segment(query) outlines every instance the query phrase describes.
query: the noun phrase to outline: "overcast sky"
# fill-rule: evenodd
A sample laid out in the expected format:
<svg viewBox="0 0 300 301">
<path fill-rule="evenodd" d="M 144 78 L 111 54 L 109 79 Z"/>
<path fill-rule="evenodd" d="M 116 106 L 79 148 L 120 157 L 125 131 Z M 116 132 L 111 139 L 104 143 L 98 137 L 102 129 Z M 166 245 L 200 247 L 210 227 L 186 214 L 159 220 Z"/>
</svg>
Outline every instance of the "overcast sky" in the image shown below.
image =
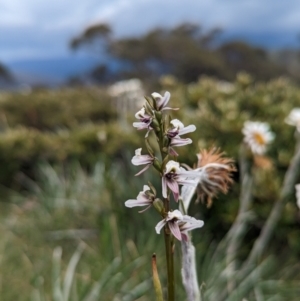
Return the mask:
<svg viewBox="0 0 300 301">
<path fill-rule="evenodd" d="M 166 0 L 47 0 L 0 0 L 0 61 L 10 61 L 36 58 L 67 57 L 70 53 L 67 46 L 70 39 L 79 33 L 87 26 L 97 22 L 107 22 L 111 25 L 116 36 L 140 34 L 156 26 L 173 26 L 185 21 L 196 22 L 208 29 L 217 26 L 222 27 L 228 36 L 239 37 L 245 37 L 252 41 L 273 47 L 297 45 L 297 35 L 300 31 L 300 0 Z"/>
</svg>

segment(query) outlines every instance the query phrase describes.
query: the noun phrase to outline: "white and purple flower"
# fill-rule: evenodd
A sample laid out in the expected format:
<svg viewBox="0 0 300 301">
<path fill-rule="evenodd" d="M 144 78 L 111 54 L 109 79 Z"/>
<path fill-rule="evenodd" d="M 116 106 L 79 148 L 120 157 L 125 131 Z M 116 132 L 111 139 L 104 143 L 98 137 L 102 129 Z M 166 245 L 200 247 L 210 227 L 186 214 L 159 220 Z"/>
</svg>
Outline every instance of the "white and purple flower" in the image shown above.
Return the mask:
<svg viewBox="0 0 300 301">
<path fill-rule="evenodd" d="M 188 237 L 187 232 L 197 228 L 199 228 L 203 227 L 204 223 L 202 220 L 198 220 L 194 218 L 187 215 L 183 215 L 179 210 L 175 210 L 171 212 L 168 212 L 168 214 L 165 219 L 164 219 L 157 224 L 155 228 L 157 234 L 160 234 L 161 229 L 167 224 L 168 224 L 170 230 L 174 237 L 178 239 L 179 241 L 184 240 L 186 241 Z"/>
<path fill-rule="evenodd" d="M 135 150 L 135 155 L 132 159 L 131 161 L 133 165 L 137 166 L 142 165 L 146 165 L 141 171 L 136 174 L 137 177 L 139 175 L 148 169 L 153 163 L 155 158 L 149 155 L 141 155 L 141 152 L 142 148 L 140 148 Z"/>
<path fill-rule="evenodd" d="M 162 194 L 164 198 L 167 198 L 167 187 L 169 187 L 173 194 L 175 201 L 178 202 L 179 196 L 179 185 L 189 185 L 196 186 L 198 182 L 194 180 L 200 176 L 198 170 L 194 170 L 188 171 L 181 167 L 180 167 L 179 163 L 172 160 L 170 160 L 166 165 L 163 175 L 162 180 Z"/>
<path fill-rule="evenodd" d="M 170 122 L 172 124 L 173 128 L 172 128 L 167 131 L 167 135 L 170 139 L 170 153 L 173 155 L 178 156 L 177 152 L 171 147 L 185 146 L 183 145 L 191 144 L 192 140 L 189 138 L 181 138 L 180 135 L 183 135 L 192 132 L 194 132 L 196 129 L 195 125 L 190 125 L 186 127 L 185 127 L 183 123 L 177 119 L 175 119 Z"/>
<path fill-rule="evenodd" d="M 145 112 L 145 108 L 143 107 L 142 109 L 135 114 L 135 118 L 139 119 L 139 122 L 135 122 L 133 123 L 133 127 L 137 128 L 137 130 L 149 129 L 146 135 L 147 137 L 149 132 L 151 130 L 152 130 L 151 126 L 150 126 L 153 119 L 153 117 L 149 115 Z"/>
<path fill-rule="evenodd" d="M 152 93 L 151 95 L 155 101 L 156 103 L 156 107 L 158 111 L 169 110 L 178 110 L 178 108 L 174 108 L 166 107 L 166 106 L 170 99 L 170 94 L 167 90 L 164 95 L 165 96 L 163 96 L 156 92 Z"/>
<path fill-rule="evenodd" d="M 141 211 L 139 211 L 140 213 L 145 211 L 151 207 L 155 198 L 155 194 L 151 193 L 150 187 L 148 185 L 144 185 L 143 187 L 143 191 L 139 192 L 139 193 L 136 199 L 132 199 L 128 200 L 125 202 L 125 206 L 129 208 L 144 206 L 147 206 L 147 208 Z"/>
</svg>

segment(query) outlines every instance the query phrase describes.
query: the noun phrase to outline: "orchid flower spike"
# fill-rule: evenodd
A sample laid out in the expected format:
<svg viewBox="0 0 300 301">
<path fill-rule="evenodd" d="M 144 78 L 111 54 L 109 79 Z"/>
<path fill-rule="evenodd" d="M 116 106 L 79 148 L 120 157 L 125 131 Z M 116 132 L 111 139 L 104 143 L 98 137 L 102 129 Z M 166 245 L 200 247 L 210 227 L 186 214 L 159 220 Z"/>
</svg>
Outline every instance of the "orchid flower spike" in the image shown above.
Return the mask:
<svg viewBox="0 0 300 301">
<path fill-rule="evenodd" d="M 165 96 L 160 95 L 159 93 L 155 92 L 151 94 L 152 98 L 154 99 L 156 103 L 156 107 L 158 111 L 169 110 L 178 110 L 178 108 L 174 108 L 166 107 L 166 106 L 170 99 L 170 94 L 167 90 L 164 95 Z"/>
<path fill-rule="evenodd" d="M 274 133 L 270 132 L 270 127 L 268 123 L 260 122 L 245 121 L 242 131 L 244 135 L 244 142 L 248 145 L 254 155 L 255 154 L 261 155 L 266 152 L 267 146 L 275 137 Z"/>
<path fill-rule="evenodd" d="M 150 208 L 153 203 L 155 198 L 155 194 L 151 192 L 150 188 L 148 185 L 144 185 L 143 187 L 143 191 L 139 192 L 139 193 L 136 199 L 131 199 L 126 201 L 125 204 L 126 207 L 130 208 L 142 206 L 147 206 L 147 208 L 141 211 L 139 211 L 140 213 L 145 211 Z"/>
<path fill-rule="evenodd" d="M 197 186 L 197 182 L 193 179 L 200 176 L 198 170 L 194 170 L 188 171 L 181 167 L 180 167 L 179 163 L 172 160 L 170 160 L 166 165 L 163 175 L 162 180 L 162 194 L 164 198 L 167 198 L 167 187 L 169 187 L 173 194 L 175 201 L 177 202 L 179 198 L 179 185 L 190 185 Z M 190 181 L 189 178 L 193 178 Z"/>
<path fill-rule="evenodd" d="M 132 159 L 131 161 L 133 165 L 137 166 L 142 165 L 146 165 L 142 170 L 135 175 L 136 176 L 140 175 L 142 173 L 148 169 L 153 163 L 155 158 L 149 155 L 141 155 L 141 152 L 142 148 L 140 148 L 135 150 L 135 155 Z"/>
<path fill-rule="evenodd" d="M 155 229 L 158 235 L 159 234 L 160 234 L 161 229 L 167 224 L 171 232 L 174 236 L 176 238 L 180 241 L 182 240 L 187 241 L 188 235 L 187 237 L 187 232 L 192 230 L 196 228 L 200 228 L 203 227 L 204 223 L 202 220 L 198 220 L 194 218 L 187 215 L 183 215 L 179 210 L 175 210 L 168 213 L 166 217 L 166 218 L 161 221 L 156 225 Z"/>
</svg>

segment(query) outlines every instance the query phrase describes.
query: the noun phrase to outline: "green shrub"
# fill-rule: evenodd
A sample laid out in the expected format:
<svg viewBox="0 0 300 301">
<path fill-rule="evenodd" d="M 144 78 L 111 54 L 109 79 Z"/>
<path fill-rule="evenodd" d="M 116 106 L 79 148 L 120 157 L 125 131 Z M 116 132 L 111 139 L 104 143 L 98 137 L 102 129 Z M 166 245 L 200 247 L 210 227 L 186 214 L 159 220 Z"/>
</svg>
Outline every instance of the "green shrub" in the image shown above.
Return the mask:
<svg viewBox="0 0 300 301">
<path fill-rule="evenodd" d="M 25 94 L 19 93 L 12 93 L 7 95 L 0 102 L 0 114 L 5 117 L 9 127 L 13 127 L 21 125 L 28 127 L 32 127 L 43 131 L 52 130 L 56 130 L 62 128 L 72 128 L 87 122 L 107 122 L 116 118 L 116 113 L 114 107 L 111 103 L 111 99 L 107 94 L 104 89 L 99 89 L 93 88 L 87 89 L 83 89 L 43 90 Z"/>
</svg>

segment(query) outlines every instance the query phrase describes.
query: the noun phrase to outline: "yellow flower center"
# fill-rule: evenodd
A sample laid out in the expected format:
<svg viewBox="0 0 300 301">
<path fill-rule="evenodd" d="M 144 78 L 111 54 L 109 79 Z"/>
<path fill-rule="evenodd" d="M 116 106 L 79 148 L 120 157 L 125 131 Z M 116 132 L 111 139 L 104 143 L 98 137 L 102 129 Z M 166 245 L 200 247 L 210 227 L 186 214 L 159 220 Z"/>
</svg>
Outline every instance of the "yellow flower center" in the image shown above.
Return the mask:
<svg viewBox="0 0 300 301">
<path fill-rule="evenodd" d="M 264 135 L 262 135 L 259 133 L 254 133 L 254 138 L 256 142 L 260 145 L 264 145 L 265 144 L 265 140 L 263 136 Z"/>
</svg>

